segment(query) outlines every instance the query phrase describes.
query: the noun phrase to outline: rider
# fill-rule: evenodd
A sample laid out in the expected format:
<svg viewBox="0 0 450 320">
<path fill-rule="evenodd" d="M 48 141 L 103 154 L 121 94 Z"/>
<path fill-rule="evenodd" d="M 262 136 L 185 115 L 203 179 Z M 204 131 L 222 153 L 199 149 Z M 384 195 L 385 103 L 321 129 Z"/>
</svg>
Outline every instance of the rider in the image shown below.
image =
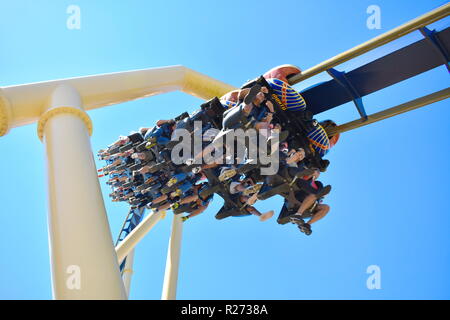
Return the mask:
<svg viewBox="0 0 450 320">
<path fill-rule="evenodd" d="M 320 170 L 315 170 L 314 173 L 308 176 L 302 177 L 302 181 L 306 182 L 314 189 L 318 191 L 315 193 L 308 193 L 303 190 L 297 191 L 295 194 L 295 198 L 300 204 L 296 213 L 290 218 L 291 222 L 295 223 L 299 225 L 301 231 L 309 235 L 312 231 L 311 230 L 311 224 L 312 224 L 320 220 L 326 216 L 330 209 L 329 205 L 322 204 L 320 199 L 330 191 L 326 187 L 324 188 L 321 182 L 317 180 L 320 174 Z M 306 210 L 313 208 L 313 214 L 310 220 L 305 224 L 302 217 Z"/>
<path fill-rule="evenodd" d="M 339 138 L 339 133 L 332 135 L 328 135 L 325 129 L 336 125 L 333 121 L 327 120 L 320 123 L 316 120 L 312 118 L 312 114 L 307 107 L 307 103 L 299 92 L 294 89 L 289 83 L 288 79 L 292 76 L 301 73 L 301 69 L 293 65 L 286 64 L 274 68 L 265 73 L 263 76 L 288 110 L 296 112 L 305 122 L 309 123 L 309 128 L 307 136 L 314 150 L 322 157 L 336 144 Z"/>
</svg>

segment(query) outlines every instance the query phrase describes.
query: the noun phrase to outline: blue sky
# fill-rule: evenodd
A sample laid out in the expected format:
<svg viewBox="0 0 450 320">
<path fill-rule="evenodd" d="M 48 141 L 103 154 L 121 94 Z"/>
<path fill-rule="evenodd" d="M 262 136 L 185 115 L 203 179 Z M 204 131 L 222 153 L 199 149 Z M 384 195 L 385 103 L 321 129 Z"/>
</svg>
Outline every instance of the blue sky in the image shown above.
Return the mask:
<svg viewBox="0 0 450 320">
<path fill-rule="evenodd" d="M 328 156 L 332 166 L 320 179 L 334 188 L 325 201 L 332 207 L 328 217 L 314 226 L 312 236 L 306 237 L 291 225 L 280 226 L 273 220 L 261 224 L 255 217 L 217 221 L 213 216 L 222 204 L 219 196 L 205 213 L 187 222 L 184 229 L 178 293 L 179 299 L 450 299 L 450 236 L 448 144 L 450 112 L 448 101 L 444 101 L 342 135 L 339 143 Z M 0 1 L 0 86 L 135 69 L 181 64 L 236 86 L 276 65 L 292 63 L 305 69 L 435 8 L 446 1 L 366 1 L 283 1 L 248 1 L 107 1 L 97 0 L 23 1 Z M 47 202 L 44 149 L 36 134 L 36 123 L 14 129 L 0 140 L 0 191 L 2 202 L 0 213 L 2 228 L 0 239 L 0 299 L 51 299 L 47 226 Z M 95 151 L 112 142 L 119 135 L 196 108 L 202 101 L 181 93 L 171 93 L 88 112 L 94 123 L 92 146 Z M 168 214 L 137 247 L 131 299 L 160 299 L 171 220 Z M 365 98 L 366 110 L 371 113 L 449 86 L 449 78 L 444 66 Z M 125 205 L 110 202 L 107 196 L 109 191 L 103 179 L 102 187 L 113 237 L 117 235 L 127 210 Z M 344 70 L 421 38 L 417 32 L 338 68 Z M 354 105 L 347 104 L 317 117 L 343 123 L 358 116 Z M 381 8 L 381 30 L 368 30 L 366 8 L 373 3 Z M 73 4 L 81 8 L 81 30 L 66 29 L 67 7 Z M 377 264 L 381 269 L 381 290 L 368 290 L 366 268 Z M 257 204 L 261 210 L 280 209 L 282 202 L 278 197 Z M 327 79 L 323 74 L 298 85 L 299 89 Z"/>
</svg>

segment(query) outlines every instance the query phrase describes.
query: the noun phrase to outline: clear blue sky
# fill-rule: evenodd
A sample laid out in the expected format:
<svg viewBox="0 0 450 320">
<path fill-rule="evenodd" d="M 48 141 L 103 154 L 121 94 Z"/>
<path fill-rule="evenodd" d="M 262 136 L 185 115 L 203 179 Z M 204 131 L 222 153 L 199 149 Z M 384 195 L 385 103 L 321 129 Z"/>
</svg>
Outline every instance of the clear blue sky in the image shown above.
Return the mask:
<svg viewBox="0 0 450 320">
<path fill-rule="evenodd" d="M 313 235 L 307 238 L 292 225 L 280 226 L 273 220 L 261 224 L 255 217 L 217 221 L 213 216 L 222 203 L 218 197 L 206 212 L 185 224 L 178 292 L 179 299 L 384 299 L 450 298 L 450 211 L 448 207 L 450 171 L 448 145 L 450 112 L 448 100 L 341 135 L 341 140 L 329 156 L 331 167 L 320 179 L 332 185 L 333 190 L 326 200 L 332 209 L 328 217 L 315 225 Z M 108 1 L 66 0 L 28 1 L 0 1 L 0 86 L 135 69 L 181 64 L 236 86 L 276 65 L 290 63 L 307 68 L 420 15 L 444 3 L 440 0 L 394 1 L 250 1 Z M 14 129 L 0 140 L 0 195 L 2 202 L 0 209 L 0 299 L 51 299 L 47 226 L 47 201 L 44 154 L 34 124 Z M 172 93 L 89 112 L 95 126 L 91 144 L 95 151 L 132 130 L 197 108 L 201 101 L 181 93 Z M 137 247 L 131 299 L 160 299 L 171 218 L 167 216 Z M 416 78 L 367 97 L 365 103 L 369 114 L 449 86 L 449 78 L 444 66 Z M 107 196 L 109 190 L 102 179 L 102 187 L 114 239 L 116 237 L 127 210 L 125 205 L 110 202 Z M 350 103 L 318 117 L 342 123 L 358 116 L 354 107 Z M 366 27 L 367 7 L 375 3 L 381 8 L 382 30 L 370 30 Z M 368 265 L 378 265 L 381 269 L 381 290 L 367 290 L 366 284 Z M 66 8 L 73 3 L 81 8 L 81 30 L 68 30 Z M 417 33 L 378 50 L 378 54 L 421 38 Z M 258 208 L 279 210 L 282 200 L 272 199 L 258 204 Z M 320 75 L 298 88 L 326 79 Z M 377 56 L 375 52 L 361 57 L 362 62 Z M 345 65 L 341 70 L 356 64 L 352 62 Z"/>
</svg>

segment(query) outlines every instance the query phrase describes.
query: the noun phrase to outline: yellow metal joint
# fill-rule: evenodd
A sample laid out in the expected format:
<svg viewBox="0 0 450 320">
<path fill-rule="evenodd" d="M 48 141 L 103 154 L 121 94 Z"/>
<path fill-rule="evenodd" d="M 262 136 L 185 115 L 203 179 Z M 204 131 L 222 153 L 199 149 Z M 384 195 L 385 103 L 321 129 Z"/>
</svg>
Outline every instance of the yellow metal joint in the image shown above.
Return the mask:
<svg viewBox="0 0 450 320">
<path fill-rule="evenodd" d="M 41 141 L 43 140 L 45 126 L 49 119 L 55 116 L 63 114 L 70 114 L 78 116 L 85 124 L 87 128 L 90 135 L 92 135 L 93 129 L 93 125 L 91 119 L 85 111 L 75 107 L 68 107 L 62 106 L 60 107 L 56 107 L 48 110 L 43 114 L 41 116 L 38 122 L 37 128 L 37 132 L 38 136 Z"/>
<path fill-rule="evenodd" d="M 2 91 L 0 88 L 0 136 L 6 135 L 9 129 L 11 116 L 11 110 L 10 105 L 8 101 L 4 95 L 3 96 Z"/>
</svg>

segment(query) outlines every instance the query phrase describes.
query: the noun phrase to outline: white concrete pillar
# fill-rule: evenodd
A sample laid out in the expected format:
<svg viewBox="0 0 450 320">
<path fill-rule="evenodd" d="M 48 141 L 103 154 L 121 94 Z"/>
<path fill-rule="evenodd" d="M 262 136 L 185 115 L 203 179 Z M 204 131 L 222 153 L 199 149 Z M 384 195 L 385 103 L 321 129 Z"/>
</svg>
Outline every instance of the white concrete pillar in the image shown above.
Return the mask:
<svg viewBox="0 0 450 320">
<path fill-rule="evenodd" d="M 164 210 L 159 212 L 154 212 L 150 214 L 146 217 L 127 235 L 125 239 L 116 246 L 116 251 L 119 264 L 129 255 L 134 248 L 145 236 L 156 224 L 160 219 L 164 218 L 165 214 Z"/>
<path fill-rule="evenodd" d="M 48 197 L 49 212 L 48 216 L 53 295 L 55 299 L 127 299 L 120 272 L 98 179 L 89 137 L 92 130 L 91 120 L 83 109 L 81 99 L 77 91 L 69 85 L 59 85 L 52 94 L 47 111 L 42 114 L 38 123 L 38 134 L 44 143 L 47 157 Z"/>
<path fill-rule="evenodd" d="M 134 272 L 133 269 L 135 251 L 134 249 L 127 255 L 126 260 L 124 268 L 122 271 L 122 278 L 128 299 L 130 295 L 131 279 Z"/>
<path fill-rule="evenodd" d="M 169 242 L 168 252 L 167 256 L 165 273 L 164 277 L 163 290 L 161 300 L 175 300 L 176 296 L 178 277 L 179 266 L 181 245 L 183 223 L 181 219 L 181 215 L 174 215 L 173 218 L 171 236 Z"/>
</svg>

